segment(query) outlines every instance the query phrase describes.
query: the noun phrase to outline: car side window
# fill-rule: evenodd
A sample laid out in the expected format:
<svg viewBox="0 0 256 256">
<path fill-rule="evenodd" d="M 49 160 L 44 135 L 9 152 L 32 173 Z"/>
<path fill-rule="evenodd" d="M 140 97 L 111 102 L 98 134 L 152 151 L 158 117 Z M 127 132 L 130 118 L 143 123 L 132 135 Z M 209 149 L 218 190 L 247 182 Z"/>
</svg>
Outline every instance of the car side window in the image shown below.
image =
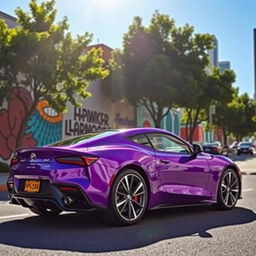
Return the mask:
<svg viewBox="0 0 256 256">
<path fill-rule="evenodd" d="M 144 134 L 139 134 L 141 135 L 130 136 L 129 139 L 136 143 L 141 144 L 141 145 L 146 146 L 152 148 L 152 144 L 150 143 L 148 139 Z"/>
<path fill-rule="evenodd" d="M 161 151 L 176 153 L 185 154 L 191 154 L 191 152 L 188 145 L 174 137 L 168 135 L 162 134 L 148 134 L 148 137 L 153 146 L 156 150 Z"/>
</svg>

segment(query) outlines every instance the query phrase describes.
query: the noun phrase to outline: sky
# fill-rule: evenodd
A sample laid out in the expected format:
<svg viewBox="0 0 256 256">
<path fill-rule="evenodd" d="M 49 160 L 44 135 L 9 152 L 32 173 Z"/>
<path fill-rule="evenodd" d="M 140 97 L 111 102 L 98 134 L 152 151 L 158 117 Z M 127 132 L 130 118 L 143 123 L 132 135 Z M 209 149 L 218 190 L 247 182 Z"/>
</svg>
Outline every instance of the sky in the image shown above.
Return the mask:
<svg viewBox="0 0 256 256">
<path fill-rule="evenodd" d="M 231 61 L 231 68 L 236 72 L 236 81 L 234 86 L 239 87 L 240 93 L 247 92 L 252 98 L 254 94 L 253 30 L 256 26 L 256 0 L 56 0 L 56 6 L 58 11 L 57 20 L 61 20 L 63 16 L 67 16 L 70 24 L 70 29 L 73 34 L 82 34 L 86 31 L 93 33 L 94 35 L 93 43 L 103 43 L 113 48 L 120 48 L 122 45 L 122 38 L 132 21 L 134 16 L 142 16 L 144 25 L 147 26 L 154 11 L 157 10 L 161 13 L 170 15 L 170 17 L 175 19 L 177 26 L 182 26 L 187 23 L 195 27 L 195 33 L 207 33 L 214 34 L 218 41 L 219 61 Z M 28 6 L 29 0 L 0 0 L 0 10 L 11 15 L 15 15 L 15 8 L 19 5 L 22 9 L 29 10 Z"/>
</svg>

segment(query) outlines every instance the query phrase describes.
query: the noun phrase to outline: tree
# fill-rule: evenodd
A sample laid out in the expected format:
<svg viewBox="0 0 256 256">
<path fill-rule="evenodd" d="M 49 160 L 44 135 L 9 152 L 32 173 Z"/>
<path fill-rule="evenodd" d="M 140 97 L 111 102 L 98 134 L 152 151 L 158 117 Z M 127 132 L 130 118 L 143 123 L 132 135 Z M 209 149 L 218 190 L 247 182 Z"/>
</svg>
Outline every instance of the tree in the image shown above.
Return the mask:
<svg viewBox="0 0 256 256">
<path fill-rule="evenodd" d="M 87 89 L 90 82 L 95 80 L 104 78 L 108 75 L 108 71 L 103 66 L 104 62 L 101 56 L 101 50 L 92 49 L 91 51 L 86 51 L 86 48 L 92 39 L 92 35 L 88 33 L 82 35 L 78 35 L 75 39 L 68 30 L 68 23 L 65 17 L 61 22 L 55 23 L 56 12 L 54 0 L 43 2 L 40 5 L 36 0 L 32 0 L 29 4 L 30 10 L 30 14 L 17 7 L 16 11 L 18 26 L 15 28 L 8 28 L 4 21 L 0 19 L 0 53 L 1 57 L 0 64 L 0 103 L 14 93 L 20 100 L 23 104 L 26 111 L 19 133 L 16 147 L 21 147 L 21 140 L 26 129 L 27 122 L 41 99 L 47 100 L 50 105 L 58 111 L 65 111 L 67 101 L 78 106 L 77 96 L 85 98 L 90 95 Z M 33 100 L 32 104 L 28 105 L 22 97 L 22 89 L 26 88 L 32 96 Z"/>
<path fill-rule="evenodd" d="M 166 53 L 171 47 L 169 38 L 174 28 L 174 21 L 169 16 L 160 14 L 156 11 L 152 17 L 150 25 L 146 27 L 142 25 L 142 19 L 139 17 L 135 17 L 133 22 L 129 27 L 128 31 L 123 38 L 123 49 L 115 51 L 114 55 L 115 65 L 111 75 L 110 83 L 119 84 L 122 88 L 119 96 L 125 99 L 136 107 L 143 106 L 148 110 L 156 127 L 160 127 L 162 118 L 167 115 L 174 102 L 176 90 L 176 81 L 180 78 L 174 63 Z"/>
<path fill-rule="evenodd" d="M 232 130 L 236 127 L 237 123 L 237 119 L 239 118 L 236 106 L 236 103 L 238 99 L 238 88 L 233 88 L 232 99 L 228 102 L 224 103 L 218 102 L 216 105 L 216 113 L 214 116 L 213 120 L 213 124 L 218 127 L 221 127 L 223 132 L 224 146 L 227 146 L 227 136 L 231 134 Z"/>
<path fill-rule="evenodd" d="M 184 113 L 183 120 L 185 120 L 186 125 L 187 139 L 192 143 L 195 130 L 197 126 L 202 122 L 208 119 L 209 108 L 211 104 L 225 104 L 231 100 L 232 96 L 232 84 L 235 80 L 235 75 L 233 71 L 229 70 L 222 73 L 216 68 L 210 73 L 203 72 L 199 70 L 192 71 L 185 79 L 187 81 L 182 88 L 182 93 L 183 97 L 181 98 L 180 103 L 184 108 Z"/>
<path fill-rule="evenodd" d="M 250 99 L 247 93 L 240 95 L 237 88 L 233 89 L 232 100 L 224 104 L 217 104 L 216 113 L 217 113 L 214 118 L 214 123 L 222 128 L 224 137 L 224 144 L 227 145 L 227 136 L 232 133 L 235 137 L 237 141 L 241 141 L 243 137 L 247 136 L 255 132 L 256 126 L 256 114 L 255 110 L 256 108 L 256 104 L 254 100 Z"/>
<path fill-rule="evenodd" d="M 137 107 L 142 105 L 148 110 L 156 127 L 160 127 L 161 121 L 173 106 L 180 105 L 185 105 L 183 101 L 191 96 L 190 92 L 201 88 L 195 81 L 199 83 L 200 79 L 205 79 L 205 68 L 208 63 L 208 56 L 207 49 L 212 48 L 213 37 L 208 34 L 194 34 L 194 28 L 186 24 L 184 27 L 176 27 L 174 20 L 167 15 L 163 15 L 156 11 L 153 15 L 150 23 L 148 27 L 142 26 L 142 19 L 136 16 L 128 31 L 123 38 L 123 50 L 118 50 L 115 54 L 115 59 L 117 63 L 115 71 L 111 73 L 116 77 L 116 73 L 119 72 L 119 81 L 123 86 L 123 92 L 124 98 Z M 194 88 L 187 86 L 189 84 L 195 85 Z"/>
<path fill-rule="evenodd" d="M 234 98 L 234 101 L 229 105 L 234 109 L 235 115 L 235 119 L 236 121 L 231 123 L 229 128 L 231 133 L 236 137 L 237 141 L 241 141 L 243 137 L 250 135 L 254 132 L 255 132 L 256 126 L 256 114 L 255 110 L 256 108 L 256 104 L 254 100 L 249 97 L 247 93 L 245 93 L 241 95 Z"/>
</svg>

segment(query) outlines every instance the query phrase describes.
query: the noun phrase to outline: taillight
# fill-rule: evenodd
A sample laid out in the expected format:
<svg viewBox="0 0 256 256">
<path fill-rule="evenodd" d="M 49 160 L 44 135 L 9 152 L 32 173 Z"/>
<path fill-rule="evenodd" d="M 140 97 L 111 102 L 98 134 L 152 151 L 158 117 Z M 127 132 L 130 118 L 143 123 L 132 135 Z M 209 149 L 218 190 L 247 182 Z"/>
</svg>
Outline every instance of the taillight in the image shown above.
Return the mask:
<svg viewBox="0 0 256 256">
<path fill-rule="evenodd" d="M 11 167 L 19 162 L 21 160 L 16 156 L 15 156 L 11 159 L 10 163 L 10 167 Z"/>
<path fill-rule="evenodd" d="M 94 163 L 98 158 L 96 157 L 82 157 L 87 166 L 88 166 Z"/>
<path fill-rule="evenodd" d="M 57 157 L 56 160 L 57 162 L 65 164 L 72 164 L 84 166 L 88 166 L 95 162 L 98 158 L 96 157 L 77 156 L 71 156 L 67 157 Z"/>
<path fill-rule="evenodd" d="M 213 147 L 212 150 L 218 150 L 218 147 Z"/>
<path fill-rule="evenodd" d="M 59 186 L 59 189 L 64 192 L 73 192 L 78 191 L 78 188 L 69 186 Z"/>
</svg>

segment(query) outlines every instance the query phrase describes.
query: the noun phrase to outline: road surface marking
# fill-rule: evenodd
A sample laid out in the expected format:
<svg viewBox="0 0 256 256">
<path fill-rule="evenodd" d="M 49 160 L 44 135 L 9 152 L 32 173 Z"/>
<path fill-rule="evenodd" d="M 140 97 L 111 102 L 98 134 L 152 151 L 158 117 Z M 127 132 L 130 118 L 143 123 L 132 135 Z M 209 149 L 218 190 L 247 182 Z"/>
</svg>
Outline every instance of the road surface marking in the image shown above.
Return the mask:
<svg viewBox="0 0 256 256">
<path fill-rule="evenodd" d="M 253 189 L 251 188 L 247 188 L 249 189 L 243 189 L 242 192 L 246 192 L 253 191 Z"/>
<path fill-rule="evenodd" d="M 29 214 L 25 213 L 27 214 L 20 214 L 14 215 L 4 216 L 0 216 L 0 219 L 4 219 L 15 218 L 29 216 Z"/>
</svg>

